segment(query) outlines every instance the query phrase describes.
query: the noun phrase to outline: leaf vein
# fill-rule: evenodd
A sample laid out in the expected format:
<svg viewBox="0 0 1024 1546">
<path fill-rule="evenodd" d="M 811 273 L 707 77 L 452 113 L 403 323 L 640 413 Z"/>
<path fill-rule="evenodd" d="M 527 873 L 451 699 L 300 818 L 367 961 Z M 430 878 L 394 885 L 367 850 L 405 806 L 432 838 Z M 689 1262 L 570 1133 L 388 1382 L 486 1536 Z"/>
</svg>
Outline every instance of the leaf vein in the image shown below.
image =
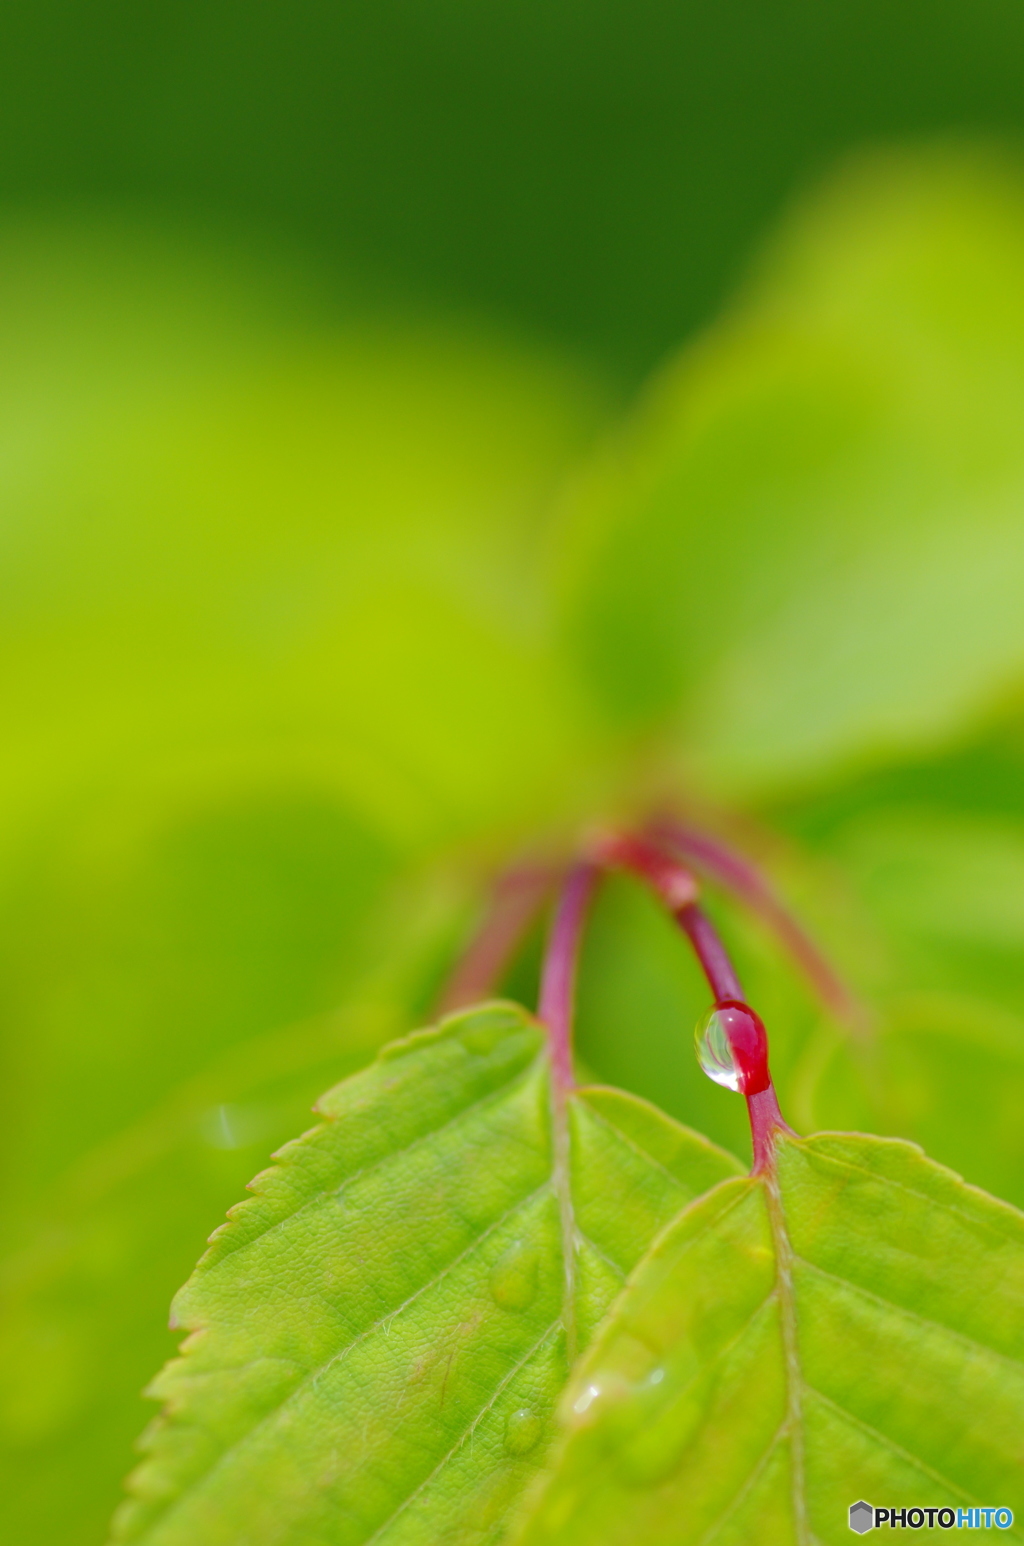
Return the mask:
<svg viewBox="0 0 1024 1546">
<path fill-rule="evenodd" d="M 363 1542 L 361 1546 L 371 1546 L 415 1500 L 444 1469 L 464 1445 L 507 1387 L 538 1352 L 553 1334 L 562 1330 L 562 1320 L 560 1315 L 545 1330 L 537 1341 L 499 1383 L 493 1393 L 468 1426 L 434 1468 L 400 1504 L 384 1522 Z"/>
<path fill-rule="evenodd" d="M 594 1242 L 592 1238 L 581 1230 L 577 1230 L 579 1242 L 587 1247 L 624 1282 L 628 1275 L 627 1270 L 621 1267 L 616 1261 Z"/>
<path fill-rule="evenodd" d="M 803 1381 L 799 1352 L 795 1294 L 792 1271 L 794 1256 L 774 1162 L 766 1169 L 764 1180 L 766 1205 L 776 1257 L 776 1282 L 780 1311 L 780 1328 L 783 1351 L 787 1396 L 786 1426 L 790 1434 L 791 1488 L 795 1533 L 798 1546 L 809 1546 L 803 1443 L 802 1389 Z"/>
<path fill-rule="evenodd" d="M 462 1108 L 445 1122 L 422 1133 L 408 1143 L 385 1153 L 379 1159 L 344 1177 L 337 1183 L 319 1189 L 248 1239 L 240 1242 L 205 1270 L 208 1274 L 215 1272 L 232 1256 L 271 1236 L 274 1232 L 324 1198 L 340 1193 L 348 1186 L 396 1159 L 415 1151 L 418 1147 L 443 1134 L 490 1103 L 498 1103 L 499 1098 L 507 1098 L 517 1092 L 517 1087 L 526 1084 L 535 1072 L 540 1059 L 536 1059 L 512 1079 Z M 278 1160 L 273 1168 L 286 1179 L 292 1162 Z M 329 1116 L 322 1125 L 322 1130 L 328 1130 L 341 1119 Z M 257 1192 L 248 1202 L 257 1203 L 261 1198 Z M 197 1270 L 203 1270 L 201 1261 Z"/>
<path fill-rule="evenodd" d="M 828 1270 L 798 1254 L 794 1253 L 794 1259 L 810 1270 L 843 1285 L 858 1294 L 905 1316 L 923 1326 L 936 1330 L 976 1351 L 981 1351 L 1009 1365 L 1019 1374 L 1024 1373 L 1020 1361 L 942 1322 L 912 1309 L 861 1285 L 846 1277 Z"/>
<path fill-rule="evenodd" d="M 842 1418 L 936 1483 L 964 1499 L 969 1505 L 978 1506 L 980 1500 L 925 1461 L 915 1456 L 894 1440 L 815 1387 L 805 1382 L 805 1389 L 813 1396 L 832 1409 Z M 1014 1527 L 1012 1534 L 1021 1540 L 1020 1532 Z"/>
<path fill-rule="evenodd" d="M 620 1141 L 646 1163 L 667 1178 L 677 1190 L 687 1196 L 687 1189 L 671 1171 L 606 1116 L 588 1103 L 586 1104 L 587 1115 L 614 1135 Z"/>
<path fill-rule="evenodd" d="M 226 1447 L 212 1464 L 178 1493 L 164 1518 L 171 1517 L 190 1494 L 224 1467 L 233 1453 L 271 1422 L 305 1390 L 315 1385 L 328 1369 L 345 1358 L 361 1343 L 390 1324 L 411 1305 L 451 1273 L 517 1212 L 525 1209 L 550 1189 L 551 1183 L 549 1179 L 533 1192 L 515 1203 L 478 1235 L 434 1276 L 394 1309 L 379 1318 L 304 1376 L 295 1387 L 231 1444 Z"/>
<path fill-rule="evenodd" d="M 756 1483 L 767 1466 L 773 1453 L 787 1432 L 787 1417 L 774 1433 L 767 1447 L 754 1464 L 741 1486 L 723 1511 L 700 1539 L 697 1546 L 707 1546 L 728 1520 L 737 1510 Z"/>
</svg>

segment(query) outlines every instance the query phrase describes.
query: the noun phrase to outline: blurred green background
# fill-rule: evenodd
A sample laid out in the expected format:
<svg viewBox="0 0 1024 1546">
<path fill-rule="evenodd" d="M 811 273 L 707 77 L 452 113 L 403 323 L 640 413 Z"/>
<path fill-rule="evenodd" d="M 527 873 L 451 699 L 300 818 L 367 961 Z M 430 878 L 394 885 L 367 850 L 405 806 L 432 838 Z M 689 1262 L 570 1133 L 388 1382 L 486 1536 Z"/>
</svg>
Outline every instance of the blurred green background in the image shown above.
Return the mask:
<svg viewBox="0 0 1024 1546">
<path fill-rule="evenodd" d="M 845 1019 L 825 1012 L 768 929 L 712 885 L 708 898 L 769 1027 L 783 1106 L 796 1126 L 858 1126 L 913 1137 L 972 1181 L 1024 1204 L 1024 161 L 1024 17 L 1009 3 L 906 5 L 467 4 L 79 6 L 43 2 L 0 13 L 0 1252 L 0 1535 L 20 1546 L 101 1546 L 147 1408 L 139 1389 L 173 1348 L 166 1307 L 209 1233 L 276 1145 L 306 1126 L 315 1095 L 429 1014 L 480 914 L 493 870 L 600 817 L 668 799 L 758 861 L 844 976 L 859 1008 Z M 699 1075 L 690 1036 L 707 994 L 673 930 L 629 883 L 612 881 L 598 902 L 580 981 L 583 1062 L 744 1153 L 742 1104 Z M 528 1000 L 536 987 L 536 935 L 505 983 Z"/>
</svg>

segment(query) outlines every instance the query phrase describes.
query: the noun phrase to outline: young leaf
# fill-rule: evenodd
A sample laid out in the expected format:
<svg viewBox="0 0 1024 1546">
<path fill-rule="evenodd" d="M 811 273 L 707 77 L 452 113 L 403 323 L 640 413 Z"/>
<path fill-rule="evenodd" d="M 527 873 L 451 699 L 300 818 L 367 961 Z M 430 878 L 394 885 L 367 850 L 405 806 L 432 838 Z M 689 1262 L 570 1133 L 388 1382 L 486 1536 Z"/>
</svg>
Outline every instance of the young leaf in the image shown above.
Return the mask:
<svg viewBox="0 0 1024 1546">
<path fill-rule="evenodd" d="M 370 1068 L 337 1086 L 319 1104 L 326 1123 L 287 1147 L 222 1229 L 174 1307 L 177 1320 L 195 1333 L 153 1386 L 169 1407 L 145 1440 L 148 1454 L 115 1527 L 115 1540 L 149 1546 L 388 1542 L 498 1538 L 511 1501 L 542 1459 L 551 1410 L 567 1374 L 567 1343 L 585 1341 L 658 1229 L 693 1197 L 739 1169 L 738 1162 L 637 1099 L 611 1090 L 582 1091 L 567 1100 L 570 1167 L 557 1166 L 543 1027 L 517 1005 L 497 1004 L 471 1010 L 388 1048 Z"/>
<path fill-rule="evenodd" d="M 837 1133 L 799 1140 L 778 1133 L 776 1168 L 759 1177 L 728 1181 L 690 1207 L 666 1230 L 639 1268 L 563 1399 L 564 1439 L 521 1531 L 520 1546 L 713 1543 L 717 1546 L 811 1546 L 848 1540 L 848 1508 L 860 1498 L 880 1507 L 1024 1506 L 1020 1453 L 1024 1414 L 1024 1216 L 974 1189 L 906 1142 Z"/>
</svg>

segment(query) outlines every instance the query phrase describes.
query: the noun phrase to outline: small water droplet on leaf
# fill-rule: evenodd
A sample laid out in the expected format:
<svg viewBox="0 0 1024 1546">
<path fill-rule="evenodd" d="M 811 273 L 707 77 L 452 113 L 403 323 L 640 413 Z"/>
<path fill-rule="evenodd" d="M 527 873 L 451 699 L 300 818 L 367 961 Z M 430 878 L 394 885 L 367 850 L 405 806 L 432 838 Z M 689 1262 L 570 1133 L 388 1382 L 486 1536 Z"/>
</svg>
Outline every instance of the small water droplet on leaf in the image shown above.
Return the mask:
<svg viewBox="0 0 1024 1546">
<path fill-rule="evenodd" d="M 676 1470 L 702 1409 L 699 1399 L 681 1399 L 678 1377 L 674 1383 L 669 1370 L 659 1365 L 649 1370 L 642 1378 L 631 1380 L 614 1371 L 598 1371 L 577 1388 L 568 1419 L 576 1429 L 593 1430 L 596 1442 L 624 1485 L 631 1488 L 654 1485 Z"/>
<path fill-rule="evenodd" d="M 611 1372 L 595 1372 L 574 1394 L 569 1415 L 570 1422 L 577 1427 L 588 1427 L 604 1420 L 609 1411 L 626 1403 L 633 1392 L 634 1386 L 619 1374 Z"/>
<path fill-rule="evenodd" d="M 523 1455 L 535 1448 L 541 1436 L 543 1424 L 539 1416 L 530 1409 L 523 1407 L 511 1413 L 506 1422 L 504 1441 L 505 1449 L 513 1455 Z"/>
<path fill-rule="evenodd" d="M 520 1028 L 520 1023 L 516 1014 L 504 1012 L 499 1009 L 488 1009 L 475 1013 L 468 1013 L 459 1033 L 461 1041 L 468 1051 L 477 1056 L 487 1056 L 496 1050 L 509 1036 L 510 1032 Z"/>
<path fill-rule="evenodd" d="M 491 1270 L 489 1284 L 491 1295 L 495 1302 L 504 1309 L 519 1310 L 527 1308 L 536 1296 L 538 1276 L 538 1255 L 535 1247 L 524 1241 L 517 1241 L 505 1251 L 494 1264 Z"/>
</svg>

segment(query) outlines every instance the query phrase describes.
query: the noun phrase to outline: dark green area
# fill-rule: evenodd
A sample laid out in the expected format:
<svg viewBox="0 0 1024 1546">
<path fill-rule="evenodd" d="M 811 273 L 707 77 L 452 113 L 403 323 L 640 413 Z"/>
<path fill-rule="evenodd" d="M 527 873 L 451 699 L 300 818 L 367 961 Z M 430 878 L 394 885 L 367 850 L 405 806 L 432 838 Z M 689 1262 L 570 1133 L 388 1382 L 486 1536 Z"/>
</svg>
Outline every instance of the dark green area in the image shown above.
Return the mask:
<svg viewBox="0 0 1024 1546">
<path fill-rule="evenodd" d="M 329 260 L 432 294 L 497 310 L 590 350 L 632 377 L 713 312 L 745 260 L 751 241 L 793 191 L 852 144 L 962 129 L 1016 133 L 1024 122 L 1024 13 L 1010 0 L 910 0 L 896 7 L 881 0 L 728 0 L 718 5 L 690 0 L 376 0 L 249 0 L 157 0 L 141 8 L 117 0 L 10 0 L 0 15 L 0 199 L 20 201 L 95 198 L 168 204 L 192 215 L 254 222 L 319 246 Z"/>
</svg>

